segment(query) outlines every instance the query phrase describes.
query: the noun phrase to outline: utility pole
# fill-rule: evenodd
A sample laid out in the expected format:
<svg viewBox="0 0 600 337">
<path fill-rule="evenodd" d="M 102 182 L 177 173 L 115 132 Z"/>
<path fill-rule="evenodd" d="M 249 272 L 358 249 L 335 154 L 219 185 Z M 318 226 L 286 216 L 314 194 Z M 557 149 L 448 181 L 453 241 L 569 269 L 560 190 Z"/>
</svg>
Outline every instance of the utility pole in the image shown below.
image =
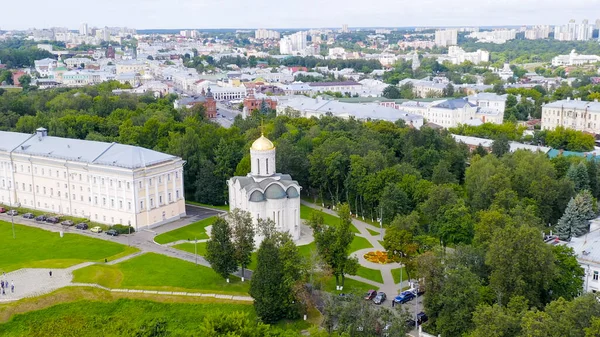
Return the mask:
<svg viewBox="0 0 600 337">
<path fill-rule="evenodd" d="M 382 206 L 380 206 L 380 240 L 383 240 L 383 234 L 382 225 L 383 217 L 382 210 Z"/>
</svg>

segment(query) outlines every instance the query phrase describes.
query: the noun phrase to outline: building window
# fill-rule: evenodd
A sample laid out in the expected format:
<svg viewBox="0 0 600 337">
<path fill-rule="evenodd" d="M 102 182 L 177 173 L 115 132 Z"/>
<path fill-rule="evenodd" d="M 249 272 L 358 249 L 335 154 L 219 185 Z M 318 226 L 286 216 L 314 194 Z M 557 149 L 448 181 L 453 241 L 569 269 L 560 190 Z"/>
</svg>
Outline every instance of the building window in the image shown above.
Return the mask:
<svg viewBox="0 0 600 337">
<path fill-rule="evenodd" d="M 268 175 L 269 174 L 268 163 L 268 157 L 266 160 L 266 174 Z"/>
<path fill-rule="evenodd" d="M 128 191 L 130 188 L 130 184 L 131 183 L 127 182 L 127 187 Z"/>
<path fill-rule="evenodd" d="M 83 180 L 82 179 L 82 175 L 80 173 L 79 175 L 79 181 Z"/>
<path fill-rule="evenodd" d="M 83 195 L 80 196 L 80 201 L 83 202 L 84 200 L 83 199 Z"/>
<path fill-rule="evenodd" d="M 257 174 L 258 173 L 259 176 L 260 174 L 260 161 L 261 160 L 257 159 L 257 164 L 258 170 Z"/>
<path fill-rule="evenodd" d="M 109 186 L 112 187 L 113 183 L 112 185 L 113 182 L 111 178 L 109 181 Z"/>
<path fill-rule="evenodd" d="M 20 165 L 20 169 L 22 173 L 24 171 L 23 166 L 24 165 Z"/>
<path fill-rule="evenodd" d="M 158 177 L 158 182 L 161 183 L 162 181 L 161 176 Z"/>
<path fill-rule="evenodd" d="M 94 197 L 94 204 L 96 204 L 97 206 L 98 202 L 98 198 L 96 197 Z"/>
<path fill-rule="evenodd" d="M 143 210 L 144 209 L 144 205 L 143 201 L 140 201 L 140 209 Z"/>
<path fill-rule="evenodd" d="M 154 207 L 153 200 L 153 198 L 150 198 L 150 206 L 151 208 Z"/>
<path fill-rule="evenodd" d="M 66 171 L 62 173 L 64 173 L 64 179 L 68 178 L 67 177 L 67 175 Z"/>
<path fill-rule="evenodd" d="M 176 194 L 176 199 L 179 199 L 179 192 L 177 189 Z"/>
<path fill-rule="evenodd" d="M 598 281 L 599 279 L 599 273 L 598 271 L 594 271 L 593 275 L 593 279 L 594 281 Z"/>
<path fill-rule="evenodd" d="M 50 195 L 53 196 L 53 188 L 50 188 Z"/>
<path fill-rule="evenodd" d="M 43 194 L 46 194 L 46 187 L 43 187 Z"/>
<path fill-rule="evenodd" d="M 22 190 L 25 191 L 25 185 L 26 184 L 22 183 Z M 30 191 L 31 189 L 31 184 L 30 186 Z"/>
<path fill-rule="evenodd" d="M 142 183 L 143 182 L 139 181 L 139 186 L 140 190 L 142 187 Z"/>
<path fill-rule="evenodd" d="M 74 193 L 72 196 L 73 201 L 74 200 L 76 200 L 76 196 Z"/>
<path fill-rule="evenodd" d="M 150 178 L 149 181 L 149 186 L 152 186 L 152 178 Z"/>
<path fill-rule="evenodd" d="M 118 181 L 118 188 L 119 188 L 123 187 L 121 185 L 121 181 Z"/>
<path fill-rule="evenodd" d="M 178 178 L 178 172 L 175 172 L 175 177 Z"/>
<path fill-rule="evenodd" d="M 168 181 L 172 180 L 170 178 L 170 174 L 171 173 L 167 174 L 167 181 Z"/>
<path fill-rule="evenodd" d="M 128 210 L 131 210 L 131 202 L 128 202 Z"/>
<path fill-rule="evenodd" d="M 159 196 L 159 205 L 162 205 L 162 196 Z"/>
<path fill-rule="evenodd" d="M 168 193 L 168 201 L 171 202 L 172 200 L 172 194 L 170 193 Z"/>
<path fill-rule="evenodd" d="M 57 179 L 59 176 L 59 172 L 60 171 L 56 170 L 56 175 Z"/>
<path fill-rule="evenodd" d="M 41 173 L 43 176 L 45 172 L 43 168 L 41 169 Z"/>
<path fill-rule="evenodd" d="M 115 205 L 114 200 L 115 199 L 111 199 L 111 207 L 115 208 L 114 207 Z"/>
<path fill-rule="evenodd" d="M 104 185 L 104 178 L 101 178 L 101 185 Z"/>
<path fill-rule="evenodd" d="M 39 185 L 36 185 L 36 193 L 39 193 Z"/>
<path fill-rule="evenodd" d="M 57 196 L 60 197 L 61 195 L 60 191 L 57 191 Z"/>
<path fill-rule="evenodd" d="M 103 198 L 103 206 L 106 206 L 106 198 Z"/>
<path fill-rule="evenodd" d="M 93 178 L 93 183 L 96 184 L 96 177 Z"/>
<path fill-rule="evenodd" d="M 119 209 L 122 209 L 123 207 L 123 202 L 121 201 L 119 201 Z"/>
</svg>

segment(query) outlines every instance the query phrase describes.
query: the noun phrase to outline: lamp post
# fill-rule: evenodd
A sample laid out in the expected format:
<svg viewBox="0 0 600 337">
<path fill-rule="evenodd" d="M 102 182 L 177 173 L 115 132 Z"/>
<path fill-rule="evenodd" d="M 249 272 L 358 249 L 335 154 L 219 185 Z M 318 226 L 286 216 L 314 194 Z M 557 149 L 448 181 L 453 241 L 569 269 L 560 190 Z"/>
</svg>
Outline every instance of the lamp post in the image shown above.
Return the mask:
<svg viewBox="0 0 600 337">
<path fill-rule="evenodd" d="M 413 282 L 413 286 L 416 292 L 415 297 L 416 295 L 415 302 L 415 326 L 417 330 L 417 332 L 419 327 L 418 316 L 418 300 L 419 298 L 418 293 L 419 285 L 418 281 Z"/>
</svg>

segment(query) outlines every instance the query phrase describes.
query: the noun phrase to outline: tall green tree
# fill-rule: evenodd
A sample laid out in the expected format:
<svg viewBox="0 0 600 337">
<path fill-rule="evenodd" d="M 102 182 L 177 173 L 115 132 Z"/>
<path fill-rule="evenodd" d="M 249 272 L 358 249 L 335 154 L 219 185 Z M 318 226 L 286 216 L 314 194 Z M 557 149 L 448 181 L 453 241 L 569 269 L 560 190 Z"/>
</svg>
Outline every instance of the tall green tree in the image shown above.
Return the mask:
<svg viewBox="0 0 600 337">
<path fill-rule="evenodd" d="M 553 300 L 561 297 L 567 300 L 571 300 L 579 295 L 583 287 L 583 280 L 585 273 L 583 269 L 577 260 L 577 257 L 572 248 L 562 245 L 552 246 L 552 250 L 555 260 L 555 274 L 552 281 L 551 287 Z"/>
<path fill-rule="evenodd" d="M 560 218 L 556 227 L 556 231 L 560 238 L 564 240 L 569 240 L 573 237 L 578 237 L 588 232 L 589 228 L 588 220 L 592 219 L 595 215 L 594 208 L 594 200 L 589 191 L 584 190 L 569 201 L 569 202 L 562 217 Z"/>
<path fill-rule="evenodd" d="M 285 318 L 288 294 L 285 287 L 281 286 L 284 280 L 284 266 L 275 239 L 271 237 L 263 240 L 257 252 L 257 267 L 253 274 L 250 285 L 249 294 L 253 297 L 255 310 L 259 318 L 266 323 L 275 323 L 281 319 Z"/>
<path fill-rule="evenodd" d="M 572 164 L 567 172 L 566 176 L 574 183 L 575 191 L 578 192 L 585 190 L 590 190 L 590 182 L 588 173 L 586 165 L 582 162 L 581 162 L 577 164 Z"/>
<path fill-rule="evenodd" d="M 226 220 L 220 217 L 218 217 L 212 224 L 211 238 L 206 242 L 206 260 L 210 263 L 213 270 L 224 278 L 229 279 L 229 275 L 233 272 L 237 270 L 237 264 L 235 258 L 235 250 L 232 241 L 232 232 L 230 227 Z"/>
<path fill-rule="evenodd" d="M 503 135 L 501 135 L 501 136 L 493 141 L 491 148 L 491 152 L 497 156 L 497 157 L 501 157 L 510 152 L 510 145 L 509 141 L 507 137 Z"/>
<path fill-rule="evenodd" d="M 400 91 L 396 85 L 390 85 L 384 89 L 382 93 L 382 96 L 389 99 L 397 99 L 401 98 L 401 94 Z"/>
<path fill-rule="evenodd" d="M 504 230 L 495 232 L 486 255 L 486 263 L 491 269 L 489 284 L 496 294 L 498 303 L 506 305 L 513 296 L 524 296 L 531 305 L 542 308 L 545 303 L 549 302 L 549 293 L 551 281 L 555 271 L 554 258 L 550 246 L 543 241 L 539 230 L 525 225 L 518 226 L 506 226 Z"/>
<path fill-rule="evenodd" d="M 323 225 L 322 216 L 316 215 L 310 218 L 309 223 L 313 229 L 316 246 L 319 254 L 326 264 L 331 268 L 332 272 L 336 279 L 336 286 L 344 287 L 345 274 L 354 275 L 358 268 L 358 260 L 354 257 L 350 257 L 349 252 L 350 245 L 354 238 L 354 234 L 351 229 L 351 225 L 350 210 L 348 204 L 342 204 L 338 208 L 339 223 L 335 226 Z"/>
<path fill-rule="evenodd" d="M 251 262 L 251 255 L 255 247 L 255 228 L 250 213 L 239 209 L 235 209 L 229 213 L 228 221 L 232 229 L 233 239 L 233 243 L 235 250 L 235 260 L 241 268 L 243 277 L 246 268 Z"/>
</svg>

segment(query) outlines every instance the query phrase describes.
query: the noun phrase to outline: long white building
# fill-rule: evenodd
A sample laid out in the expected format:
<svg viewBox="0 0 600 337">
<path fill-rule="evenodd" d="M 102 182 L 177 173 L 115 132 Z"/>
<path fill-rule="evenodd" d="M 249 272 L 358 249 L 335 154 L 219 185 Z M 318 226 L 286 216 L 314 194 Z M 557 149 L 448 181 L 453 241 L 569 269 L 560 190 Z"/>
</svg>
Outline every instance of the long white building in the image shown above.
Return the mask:
<svg viewBox="0 0 600 337">
<path fill-rule="evenodd" d="M 582 65 L 592 63 L 600 62 L 600 56 L 596 55 L 582 55 L 578 54 L 575 50 L 572 50 L 570 54 L 566 55 L 558 55 L 552 59 L 552 66 L 565 66 Z"/>
<path fill-rule="evenodd" d="M 48 136 L 46 128 L 39 128 L 35 134 L 29 134 L 0 131 L 0 203 L 13 207 L 21 207 L 39 210 L 53 214 L 74 216 L 109 225 L 116 224 L 130 225 L 137 229 L 155 226 L 175 220 L 185 215 L 185 206 L 183 182 L 183 160 L 178 157 L 135 146 Z"/>
<path fill-rule="evenodd" d="M 552 130 L 559 126 L 596 134 L 600 133 L 600 103 L 595 102 L 577 100 L 567 99 L 550 103 L 542 106 L 542 130 Z"/>
</svg>

